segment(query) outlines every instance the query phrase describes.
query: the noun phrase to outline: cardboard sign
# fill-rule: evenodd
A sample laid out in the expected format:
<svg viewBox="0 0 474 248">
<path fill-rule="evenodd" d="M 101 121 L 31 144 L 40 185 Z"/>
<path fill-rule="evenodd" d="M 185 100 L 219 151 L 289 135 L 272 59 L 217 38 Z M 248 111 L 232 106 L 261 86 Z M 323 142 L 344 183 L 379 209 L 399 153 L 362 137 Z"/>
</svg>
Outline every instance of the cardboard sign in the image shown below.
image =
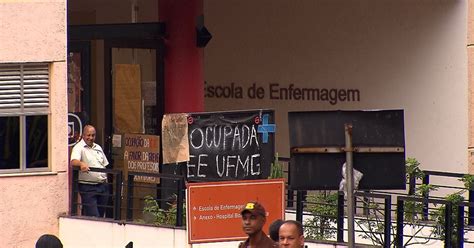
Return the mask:
<svg viewBox="0 0 474 248">
<path fill-rule="evenodd" d="M 160 136 L 137 134 L 125 134 L 124 137 L 124 169 L 128 174 L 128 171 L 138 172 L 155 173 L 159 173 L 159 158 Z M 159 183 L 159 178 L 155 177 L 151 177 L 135 176 L 135 182 Z"/>
<path fill-rule="evenodd" d="M 166 164 L 173 163 L 184 162 L 189 160 L 188 131 L 187 114 L 167 114 L 163 116 L 162 123 L 162 130 L 163 152 L 163 163 Z"/>
<path fill-rule="evenodd" d="M 276 129 L 274 122 L 274 112 L 271 110 L 255 110 L 251 111 L 214 112 L 204 113 L 190 113 L 188 117 L 189 157 L 187 164 L 187 179 L 190 181 L 214 181 L 231 180 L 254 179 L 264 179 L 268 178 L 274 157 L 274 137 Z"/>
<path fill-rule="evenodd" d="M 242 229 L 242 222 L 240 212 L 247 202 L 256 201 L 262 204 L 267 213 L 266 222 L 263 228 L 264 232 L 268 234 L 269 225 L 276 219 L 284 219 L 284 183 L 283 179 L 272 179 L 270 180 L 236 181 L 228 182 L 200 183 L 190 183 L 187 187 L 187 213 L 188 239 L 189 243 L 222 242 L 220 241 L 242 240 L 248 238 Z"/>
<path fill-rule="evenodd" d="M 114 86 L 113 91 L 114 93 L 113 98 L 114 120 L 113 120 L 115 132 L 120 133 L 135 133 L 142 132 L 142 107 L 141 84 L 141 76 L 140 65 L 134 64 L 115 64 L 113 72 L 115 74 L 113 86 Z"/>
</svg>

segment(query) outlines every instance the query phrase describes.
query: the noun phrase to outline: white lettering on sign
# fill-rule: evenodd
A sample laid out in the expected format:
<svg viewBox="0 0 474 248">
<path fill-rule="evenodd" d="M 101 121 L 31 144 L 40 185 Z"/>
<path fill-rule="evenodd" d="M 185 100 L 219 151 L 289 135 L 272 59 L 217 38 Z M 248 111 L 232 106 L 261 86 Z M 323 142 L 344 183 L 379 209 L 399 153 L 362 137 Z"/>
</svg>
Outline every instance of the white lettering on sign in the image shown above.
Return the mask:
<svg viewBox="0 0 474 248">
<path fill-rule="evenodd" d="M 212 211 L 213 209 L 213 207 L 211 206 L 199 206 L 198 209 L 200 211 Z"/>
<path fill-rule="evenodd" d="M 214 216 L 210 215 L 200 215 L 199 218 L 201 220 L 210 220 L 214 219 Z"/>
<path fill-rule="evenodd" d="M 244 205 L 220 205 L 220 208 L 218 209 L 223 210 L 239 210 L 243 209 Z"/>
<path fill-rule="evenodd" d="M 252 146 L 255 142 L 255 145 L 259 146 L 257 131 L 254 125 L 249 126 L 244 124 L 244 125 L 233 127 L 229 125 L 223 126 L 218 126 L 206 127 L 204 131 L 200 128 L 196 128 L 192 130 L 189 135 L 190 143 L 193 149 L 197 150 L 201 149 L 205 144 L 207 148 L 213 148 L 225 150 L 229 148 L 232 150 L 242 149 L 247 147 L 247 145 Z M 229 140 L 231 141 L 229 145 Z"/>
<path fill-rule="evenodd" d="M 228 175 L 237 177 L 239 174 L 244 176 L 248 176 L 249 174 L 253 176 L 261 174 L 261 166 L 259 162 L 260 154 L 251 154 L 243 157 L 239 155 L 216 155 L 215 157 L 216 167 L 217 173 L 219 177 L 230 176 Z M 207 176 L 203 171 L 203 167 L 208 167 L 207 160 L 208 162 L 208 154 L 199 154 L 196 162 L 196 156 L 190 154 L 190 159 L 187 163 L 187 178 L 197 177 L 204 178 Z M 192 168 L 197 168 L 197 174 L 192 174 Z"/>
<path fill-rule="evenodd" d="M 197 151 L 198 155 L 194 154 L 190 154 L 190 159 L 187 163 L 187 177 L 191 178 L 195 177 L 200 178 L 206 178 L 208 174 L 216 175 L 221 178 L 226 177 L 253 176 L 257 176 L 262 173 L 260 163 L 260 154 L 254 152 L 260 152 L 256 125 L 241 124 L 236 126 L 226 125 L 217 125 L 193 128 L 189 133 L 190 148 Z M 209 163 L 213 165 L 215 161 L 215 166 L 209 167 Z M 247 148 L 251 150 L 251 152 L 243 150 Z M 208 170 L 212 167 L 212 171 Z"/>
</svg>

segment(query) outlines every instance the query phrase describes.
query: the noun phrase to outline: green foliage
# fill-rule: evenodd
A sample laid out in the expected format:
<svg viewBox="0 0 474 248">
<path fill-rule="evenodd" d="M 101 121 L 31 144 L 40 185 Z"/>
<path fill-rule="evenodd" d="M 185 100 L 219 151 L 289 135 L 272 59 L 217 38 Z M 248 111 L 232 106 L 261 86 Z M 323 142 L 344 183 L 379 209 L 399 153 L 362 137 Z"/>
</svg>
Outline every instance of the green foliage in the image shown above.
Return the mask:
<svg viewBox="0 0 474 248">
<path fill-rule="evenodd" d="M 446 206 L 444 205 L 434 209 L 430 209 L 429 220 L 422 219 L 423 205 L 421 202 L 411 201 L 404 201 L 404 226 L 410 226 L 413 232 L 405 237 L 403 247 L 414 245 L 427 244 L 433 238 L 445 239 L 445 220 Z M 334 239 L 336 232 L 334 228 L 337 222 L 337 193 L 329 193 L 325 191 L 315 195 L 308 196 L 308 207 L 306 208 L 313 216 L 305 221 L 305 238 L 319 240 Z M 384 245 L 384 238 L 383 234 L 384 230 L 383 206 L 372 199 L 358 199 L 364 202 L 369 214 L 362 218 L 356 218 L 355 222 L 362 231 L 359 235 L 362 238 L 371 240 L 374 245 Z M 462 195 L 468 190 L 474 188 L 474 175 L 465 175 L 459 181 L 463 182 L 465 189 L 447 196 L 443 199 L 452 203 L 452 215 L 453 231 L 451 235 L 452 242 L 451 247 L 456 247 L 457 238 L 458 214 L 457 205 L 465 200 Z M 423 179 L 425 173 L 419 168 L 420 164 L 415 158 L 407 158 L 406 165 L 407 180 L 411 176 L 419 180 Z M 421 197 L 428 195 L 433 191 L 437 191 L 439 187 L 429 184 L 421 184 L 415 189 L 414 196 Z M 396 225 L 392 225 L 391 235 L 395 235 L 396 231 Z M 420 240 L 416 237 L 422 233 L 425 238 Z M 393 237 L 391 246 L 395 244 Z"/>
<path fill-rule="evenodd" d="M 419 222 L 423 219 L 419 217 L 423 211 L 423 203 L 419 202 L 411 201 L 405 201 L 404 204 L 404 219 L 409 225 L 414 226 L 420 224 Z M 421 184 L 416 188 L 415 192 L 415 196 L 422 197 L 429 194 L 430 192 L 438 190 L 439 187 L 434 185 L 428 184 Z"/>
<path fill-rule="evenodd" d="M 451 236 L 452 243 L 452 247 L 456 247 L 457 241 L 457 235 L 456 235 L 458 228 L 458 218 L 459 214 L 457 210 L 457 205 L 465 200 L 465 199 L 461 194 L 464 192 L 462 191 L 455 193 L 446 196 L 445 200 L 452 203 L 451 208 L 452 212 L 451 217 L 451 222 L 453 225 Z M 445 225 L 446 205 L 443 205 L 434 211 L 432 215 L 432 219 L 436 222 L 433 232 L 435 236 L 445 240 Z"/>
<path fill-rule="evenodd" d="M 323 191 L 315 195 L 308 195 L 307 200 L 308 204 L 307 209 L 311 214 L 312 218 L 308 218 L 304 223 L 305 227 L 305 238 L 317 240 L 326 240 L 335 238 L 336 231 L 335 226 L 337 222 L 337 206 L 338 194 L 337 192 L 333 193 L 327 191 Z"/>
<path fill-rule="evenodd" d="M 271 173 L 269 178 L 275 179 L 276 178 L 283 178 L 283 165 L 279 163 L 278 157 L 278 153 L 276 153 L 274 161 L 271 165 Z"/>
<path fill-rule="evenodd" d="M 417 179 L 421 179 L 424 177 L 424 173 L 423 172 L 419 167 L 420 163 L 414 158 L 407 158 L 405 162 L 406 166 L 406 176 L 408 181 L 410 176 L 414 176 Z"/>
<path fill-rule="evenodd" d="M 145 206 L 143 209 L 143 214 L 148 214 L 153 217 L 153 224 L 158 225 L 166 225 L 175 226 L 176 224 L 177 209 L 177 205 L 174 201 L 173 203 L 167 202 L 169 208 L 166 210 L 161 208 L 156 200 L 152 196 L 148 195 L 144 197 Z M 183 222 L 185 225 L 186 215 L 186 211 L 184 203 L 183 205 Z"/>
<path fill-rule="evenodd" d="M 368 199 L 365 203 L 369 211 L 368 215 L 356 221 L 357 224 L 363 232 L 359 236 L 365 239 L 370 239 L 374 245 L 378 245 L 383 246 L 384 244 L 383 234 L 384 230 L 383 209 L 378 203 L 373 202 L 373 199 Z M 407 238 L 403 246 L 406 247 L 411 245 L 427 243 L 431 237 L 437 235 L 434 233 L 430 233 L 426 241 L 421 241 L 421 242 L 414 238 L 416 235 L 422 231 L 424 227 L 428 226 L 426 222 L 422 217 L 423 205 L 421 202 L 411 201 L 404 201 L 404 225 L 409 225 L 413 230 L 413 236 Z M 416 179 L 422 179 L 424 175 L 423 171 L 419 168 L 420 164 L 415 158 L 408 158 L 406 161 L 406 176 L 409 180 L 410 175 Z M 414 196 L 421 197 L 428 194 L 433 191 L 435 191 L 440 187 L 429 184 L 421 184 L 415 190 Z M 396 226 L 392 224 L 392 236 L 396 231 Z M 392 244 L 393 246 L 394 239 L 392 239 Z"/>
<path fill-rule="evenodd" d="M 460 179 L 458 180 L 464 183 L 464 187 L 468 190 L 472 189 L 472 188 L 474 181 L 474 175 L 467 174 L 465 175 Z"/>
<path fill-rule="evenodd" d="M 437 186 L 429 184 L 421 184 L 416 188 L 415 195 L 418 196 L 423 196 L 430 193 L 431 191 L 435 191 L 438 190 L 439 186 Z"/>
</svg>

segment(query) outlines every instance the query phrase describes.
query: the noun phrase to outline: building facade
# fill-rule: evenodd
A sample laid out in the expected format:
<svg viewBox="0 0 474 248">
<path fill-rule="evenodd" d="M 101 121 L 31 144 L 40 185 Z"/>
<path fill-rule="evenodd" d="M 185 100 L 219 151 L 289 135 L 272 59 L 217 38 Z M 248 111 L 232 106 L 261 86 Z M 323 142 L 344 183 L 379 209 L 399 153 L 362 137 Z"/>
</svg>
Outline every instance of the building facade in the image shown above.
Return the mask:
<svg viewBox="0 0 474 248">
<path fill-rule="evenodd" d="M 67 110 L 66 79 L 66 0 L 36 1 L 20 1 L 0 1 L 0 77 L 0 104 L 2 109 L 0 113 L 1 138 L 0 175 L 0 225 L 3 231 L 0 235 L 0 247 L 32 247 L 40 235 L 47 233 L 58 234 L 59 226 L 59 216 L 67 213 L 69 192 L 68 183 Z"/>
<path fill-rule="evenodd" d="M 165 86 L 170 78 L 176 82 L 171 95 L 164 89 L 163 97 L 184 98 L 179 92 L 188 92 L 185 84 L 192 84 L 192 89 L 203 89 L 204 103 L 198 98 L 185 104 L 167 101 L 169 112 L 206 110 L 210 111 L 240 109 L 273 108 L 277 115 L 277 153 L 289 157 L 287 111 L 353 109 L 405 109 L 406 155 L 420 160 L 423 169 L 465 173 L 474 171 L 471 150 L 474 146 L 473 85 L 474 4 L 472 0 L 448 1 L 311 0 L 292 2 L 282 0 L 240 1 L 198 1 L 188 10 L 186 5 L 170 7 L 170 1 L 150 0 L 141 1 L 9 0 L 0 2 L 0 91 L 0 124 L 6 132 L 1 133 L 0 160 L 0 226 L 5 227 L 0 235 L 0 247 L 32 247 L 36 239 L 43 233 L 58 234 L 58 216 L 68 213 L 69 186 L 68 139 L 68 100 L 67 35 L 68 25 L 132 23 L 170 21 L 182 14 L 192 16 L 187 23 L 179 23 L 166 32 L 178 36 L 169 46 L 179 43 L 181 25 L 191 25 L 185 44 L 194 44 L 192 26 L 204 23 L 213 35 L 211 42 L 204 48 L 189 49 L 185 54 L 164 55 L 165 68 L 175 68 L 165 72 Z M 104 102 L 116 97 L 104 87 L 104 40 L 90 41 L 90 73 L 89 92 L 80 97 L 89 103 L 89 121 L 97 126 L 99 144 L 109 143 Z M 112 64 L 139 64 L 141 89 L 157 88 L 156 70 L 158 59 L 149 49 L 113 48 Z M 31 102 L 25 101 L 30 74 L 42 79 L 31 83 L 42 89 L 47 86 L 47 98 L 31 96 Z M 41 132 L 46 144 L 31 152 L 29 133 Z M 34 128 L 29 119 L 39 116 L 41 125 Z M 28 156 L 35 150 L 40 155 L 34 159 Z M 186 55 L 194 62 L 186 66 Z M 192 69 L 180 71 L 180 66 Z M 10 91 L 17 89 L 19 97 Z M 313 92 L 307 95 L 295 92 Z M 12 121 L 18 129 L 9 126 Z M 174 57 L 176 64 L 169 64 Z"/>
</svg>

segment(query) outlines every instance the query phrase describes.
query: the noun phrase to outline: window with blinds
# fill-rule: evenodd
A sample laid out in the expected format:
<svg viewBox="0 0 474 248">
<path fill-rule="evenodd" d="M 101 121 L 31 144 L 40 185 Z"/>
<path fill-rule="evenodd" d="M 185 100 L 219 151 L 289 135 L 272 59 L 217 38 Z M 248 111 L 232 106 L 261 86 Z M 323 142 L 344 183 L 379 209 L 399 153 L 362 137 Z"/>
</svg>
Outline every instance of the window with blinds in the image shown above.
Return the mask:
<svg viewBox="0 0 474 248">
<path fill-rule="evenodd" d="M 49 106 L 49 64 L 0 64 L 0 113 L 14 113 L 18 114 L 37 113 L 47 113 Z"/>
<path fill-rule="evenodd" d="M 49 139 L 48 121 L 49 111 L 49 63 L 25 63 L 23 64 L 0 64 L 0 174 L 42 171 L 49 171 L 49 159 L 48 155 Z"/>
</svg>

